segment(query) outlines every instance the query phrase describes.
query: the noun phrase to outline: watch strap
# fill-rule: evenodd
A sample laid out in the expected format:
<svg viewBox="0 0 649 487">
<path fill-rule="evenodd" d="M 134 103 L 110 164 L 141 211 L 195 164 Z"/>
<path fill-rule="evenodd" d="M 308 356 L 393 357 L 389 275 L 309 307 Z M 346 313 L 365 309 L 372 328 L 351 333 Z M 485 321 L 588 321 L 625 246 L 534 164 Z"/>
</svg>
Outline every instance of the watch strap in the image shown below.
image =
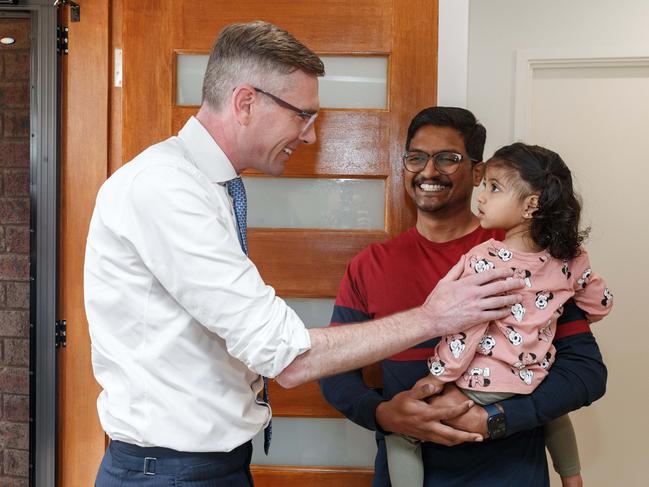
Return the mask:
<svg viewBox="0 0 649 487">
<path fill-rule="evenodd" d="M 497 407 L 495 403 L 491 404 L 488 404 L 483 406 L 484 408 L 487 412 L 489 417 L 495 416 L 503 413 L 500 408 Z"/>
</svg>

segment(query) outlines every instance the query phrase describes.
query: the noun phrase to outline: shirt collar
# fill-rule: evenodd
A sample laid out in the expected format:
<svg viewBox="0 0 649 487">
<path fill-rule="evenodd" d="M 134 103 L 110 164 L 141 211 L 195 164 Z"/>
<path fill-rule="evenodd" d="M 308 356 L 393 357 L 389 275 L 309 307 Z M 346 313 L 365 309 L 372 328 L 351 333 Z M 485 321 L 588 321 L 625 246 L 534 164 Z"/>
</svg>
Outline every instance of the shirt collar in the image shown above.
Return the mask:
<svg viewBox="0 0 649 487">
<path fill-rule="evenodd" d="M 238 177 L 238 176 L 231 163 L 223 151 L 206 129 L 193 115 L 178 133 L 178 137 L 184 142 L 193 162 L 199 170 L 205 174 L 209 180 L 215 183 L 222 183 Z"/>
</svg>

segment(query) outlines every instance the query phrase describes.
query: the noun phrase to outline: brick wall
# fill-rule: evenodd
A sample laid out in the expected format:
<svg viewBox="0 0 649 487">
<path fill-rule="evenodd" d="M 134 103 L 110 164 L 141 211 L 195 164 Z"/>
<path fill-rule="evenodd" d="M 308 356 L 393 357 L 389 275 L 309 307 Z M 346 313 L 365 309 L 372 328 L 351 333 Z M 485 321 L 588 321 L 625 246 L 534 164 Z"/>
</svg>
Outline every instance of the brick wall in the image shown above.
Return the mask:
<svg viewBox="0 0 649 487">
<path fill-rule="evenodd" d="M 30 64 L 29 41 L 30 21 L 26 19 L 1 19 L 0 24 L 0 37 L 10 36 L 16 39 L 16 43 L 10 46 L 0 45 L 0 487 L 28 487 L 29 419 L 29 233 L 29 86 Z"/>
</svg>

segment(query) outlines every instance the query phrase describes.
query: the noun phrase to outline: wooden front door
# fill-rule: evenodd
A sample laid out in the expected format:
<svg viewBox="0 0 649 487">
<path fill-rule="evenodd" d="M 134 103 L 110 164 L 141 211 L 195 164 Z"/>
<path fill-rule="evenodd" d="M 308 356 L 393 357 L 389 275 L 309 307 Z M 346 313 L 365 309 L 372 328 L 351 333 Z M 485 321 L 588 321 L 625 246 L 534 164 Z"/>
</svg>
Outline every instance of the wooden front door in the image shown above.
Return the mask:
<svg viewBox="0 0 649 487">
<path fill-rule="evenodd" d="M 399 233 L 414 221 L 403 192 L 400 157 L 409 120 L 418 110 L 435 103 L 437 55 L 437 0 L 355 0 L 323 0 L 318 2 L 195 0 L 158 1 L 144 0 L 139 2 L 86 0 L 81 23 L 70 24 L 71 49 L 68 59 L 64 126 L 69 128 L 65 143 L 67 150 L 63 163 L 62 294 L 66 296 L 62 312 L 74 317 L 74 323 L 68 318 L 68 345 L 59 375 L 62 381 L 59 480 L 61 486 L 91 485 L 106 442 L 96 419 L 96 387 L 89 366 L 87 325 L 83 317 L 81 254 L 95 192 L 103 179 L 143 149 L 177 132 L 198 107 L 176 104 L 176 58 L 181 53 L 208 53 L 219 30 L 229 23 L 260 19 L 275 23 L 290 32 L 320 55 L 386 56 L 388 60 L 387 105 L 385 109 L 323 109 L 316 123 L 317 144 L 300 148 L 288 162 L 284 177 L 297 178 L 372 179 L 385 181 L 385 215 L 383 228 L 368 230 L 269 228 L 249 229 L 250 253 L 265 280 L 284 298 L 332 298 L 335 294 L 347 262 L 367 244 Z M 335 467 L 254 466 L 254 475 L 258 486 L 283 485 L 369 486 L 371 469 Z M 270 387 L 275 417 L 340 417 L 322 400 L 316 383 L 287 391 L 274 384 Z M 113 87 L 111 60 L 115 47 L 123 51 L 123 86 Z M 98 39 L 89 49 L 96 54 L 74 52 L 74 39 L 85 36 L 86 47 L 94 36 Z M 103 155 L 83 158 L 84 148 L 91 147 Z M 73 85 L 90 98 L 74 101 Z M 72 71 L 71 64 L 85 65 L 90 74 Z"/>
</svg>

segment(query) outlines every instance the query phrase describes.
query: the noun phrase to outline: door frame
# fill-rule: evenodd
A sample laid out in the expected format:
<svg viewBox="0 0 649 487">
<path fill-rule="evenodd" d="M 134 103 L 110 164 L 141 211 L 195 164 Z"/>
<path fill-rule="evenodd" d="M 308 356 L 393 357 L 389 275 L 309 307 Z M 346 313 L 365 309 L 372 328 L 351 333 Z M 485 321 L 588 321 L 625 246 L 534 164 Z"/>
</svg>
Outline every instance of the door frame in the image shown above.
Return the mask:
<svg viewBox="0 0 649 487">
<path fill-rule="evenodd" d="M 58 104 L 59 84 L 57 51 L 57 10 L 49 0 L 23 0 L 20 5 L 0 5 L 0 17 L 9 18 L 22 17 L 31 19 L 30 76 L 30 311 L 29 337 L 30 341 L 29 434 L 29 485 L 55 485 L 56 416 L 56 371 L 55 322 L 57 318 L 57 250 L 58 228 L 58 166 L 59 137 Z"/>
<path fill-rule="evenodd" d="M 649 49 L 643 46 L 628 46 L 573 48 L 566 49 L 562 48 L 519 49 L 516 52 L 515 75 L 513 134 L 514 140 L 526 140 L 531 132 L 532 108 L 532 87 L 534 72 L 542 69 L 559 68 L 563 69 L 591 67 L 649 67 Z"/>
</svg>

